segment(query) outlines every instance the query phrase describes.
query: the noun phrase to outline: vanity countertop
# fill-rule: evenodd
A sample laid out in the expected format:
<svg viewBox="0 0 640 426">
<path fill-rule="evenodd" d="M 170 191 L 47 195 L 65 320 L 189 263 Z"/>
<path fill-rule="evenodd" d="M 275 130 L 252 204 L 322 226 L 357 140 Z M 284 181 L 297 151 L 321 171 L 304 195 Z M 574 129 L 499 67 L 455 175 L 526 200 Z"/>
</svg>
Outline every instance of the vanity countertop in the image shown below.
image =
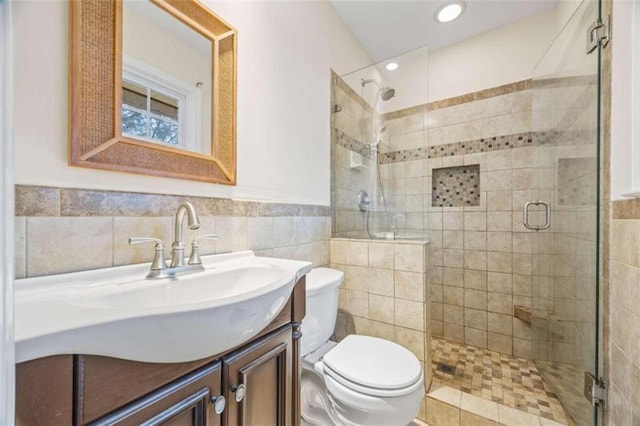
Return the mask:
<svg viewBox="0 0 640 426">
<path fill-rule="evenodd" d="M 186 362 L 221 353 L 254 337 L 278 314 L 286 303 L 296 282 L 311 270 L 312 263 L 256 256 L 250 251 L 201 257 L 205 271 L 157 280 L 145 280 L 150 264 L 142 264 L 16 280 L 15 289 L 15 326 L 16 362 L 22 362 L 46 356 L 64 354 L 85 354 L 100 355 L 145 362 Z"/>
</svg>

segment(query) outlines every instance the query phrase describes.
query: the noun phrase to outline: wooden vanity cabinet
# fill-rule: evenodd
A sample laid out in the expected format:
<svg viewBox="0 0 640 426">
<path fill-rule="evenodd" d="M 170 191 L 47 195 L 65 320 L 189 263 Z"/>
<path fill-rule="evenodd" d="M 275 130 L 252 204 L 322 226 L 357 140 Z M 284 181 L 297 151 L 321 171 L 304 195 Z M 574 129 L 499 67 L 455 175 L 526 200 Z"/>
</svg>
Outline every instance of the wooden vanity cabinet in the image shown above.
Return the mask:
<svg viewBox="0 0 640 426">
<path fill-rule="evenodd" d="M 290 426 L 292 413 L 291 406 L 292 376 L 292 336 L 290 328 L 272 336 L 268 339 L 250 346 L 231 355 L 223 358 L 223 381 L 227 386 L 224 391 L 224 395 L 227 401 L 227 408 L 224 413 L 225 424 L 232 425 L 275 425 Z"/>
<path fill-rule="evenodd" d="M 301 323 L 305 309 L 305 281 L 303 277 L 297 284 L 291 297 L 281 313 L 256 338 L 228 352 L 193 362 L 169 364 L 136 362 L 99 356 L 75 355 L 53 356 L 17 364 L 16 402 L 17 418 L 21 426 L 100 425 L 234 426 L 238 425 L 267 426 L 282 426 L 299 425 L 299 344 Z M 220 415 L 215 412 L 215 402 L 220 395 L 226 399 L 226 407 Z"/>
</svg>

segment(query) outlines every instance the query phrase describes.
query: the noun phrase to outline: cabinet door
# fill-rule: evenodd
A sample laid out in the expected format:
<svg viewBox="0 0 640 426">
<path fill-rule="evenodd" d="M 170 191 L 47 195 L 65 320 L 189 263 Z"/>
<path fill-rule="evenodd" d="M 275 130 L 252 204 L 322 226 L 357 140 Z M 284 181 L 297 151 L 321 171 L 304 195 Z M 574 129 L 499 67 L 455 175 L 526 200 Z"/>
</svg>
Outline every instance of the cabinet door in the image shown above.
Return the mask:
<svg viewBox="0 0 640 426">
<path fill-rule="evenodd" d="M 254 426 L 291 426 L 292 370 L 292 339 L 291 326 L 287 325 L 244 349 L 223 358 L 223 381 L 225 385 L 224 394 L 227 400 L 228 407 L 225 413 L 226 425 L 231 426 L 239 425 Z"/>
<path fill-rule="evenodd" d="M 216 413 L 214 401 L 211 399 L 221 396 L 221 363 L 217 362 L 179 379 L 120 409 L 90 424 L 94 426 L 119 425 L 137 425 L 154 426 L 158 425 L 173 426 L 221 426 L 221 415 Z"/>
</svg>

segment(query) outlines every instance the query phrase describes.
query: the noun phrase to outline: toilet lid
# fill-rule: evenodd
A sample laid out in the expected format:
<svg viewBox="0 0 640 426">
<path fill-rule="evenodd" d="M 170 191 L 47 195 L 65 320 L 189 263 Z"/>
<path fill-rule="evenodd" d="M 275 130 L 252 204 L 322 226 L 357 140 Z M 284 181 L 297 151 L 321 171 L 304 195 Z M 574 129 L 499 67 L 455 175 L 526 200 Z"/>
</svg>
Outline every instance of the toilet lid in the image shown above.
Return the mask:
<svg viewBox="0 0 640 426">
<path fill-rule="evenodd" d="M 316 267 L 306 275 L 306 295 L 311 296 L 321 292 L 340 285 L 344 280 L 344 273 L 338 270 L 324 267 Z"/>
<path fill-rule="evenodd" d="M 404 388 L 416 383 L 422 377 L 422 369 L 416 356 L 404 347 L 390 341 L 374 337 L 355 335 L 349 335 L 324 356 L 323 363 L 334 372 L 352 382 L 369 388 L 382 389 L 397 389 Z"/>
</svg>

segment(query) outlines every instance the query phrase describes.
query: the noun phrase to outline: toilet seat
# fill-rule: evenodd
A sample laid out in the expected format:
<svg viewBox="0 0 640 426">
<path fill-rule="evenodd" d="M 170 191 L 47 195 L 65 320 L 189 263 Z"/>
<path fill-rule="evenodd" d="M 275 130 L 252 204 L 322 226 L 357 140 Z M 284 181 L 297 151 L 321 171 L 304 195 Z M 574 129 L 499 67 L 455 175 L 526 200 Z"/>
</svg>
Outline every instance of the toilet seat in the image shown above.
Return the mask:
<svg viewBox="0 0 640 426">
<path fill-rule="evenodd" d="M 395 343 L 386 340 L 368 336 L 350 335 L 326 353 L 322 361 L 322 366 L 324 373 L 343 386 L 351 390 L 367 395 L 385 397 L 397 397 L 406 395 L 413 392 L 422 385 L 423 377 L 423 372 L 417 357 L 407 349 Z"/>
</svg>

